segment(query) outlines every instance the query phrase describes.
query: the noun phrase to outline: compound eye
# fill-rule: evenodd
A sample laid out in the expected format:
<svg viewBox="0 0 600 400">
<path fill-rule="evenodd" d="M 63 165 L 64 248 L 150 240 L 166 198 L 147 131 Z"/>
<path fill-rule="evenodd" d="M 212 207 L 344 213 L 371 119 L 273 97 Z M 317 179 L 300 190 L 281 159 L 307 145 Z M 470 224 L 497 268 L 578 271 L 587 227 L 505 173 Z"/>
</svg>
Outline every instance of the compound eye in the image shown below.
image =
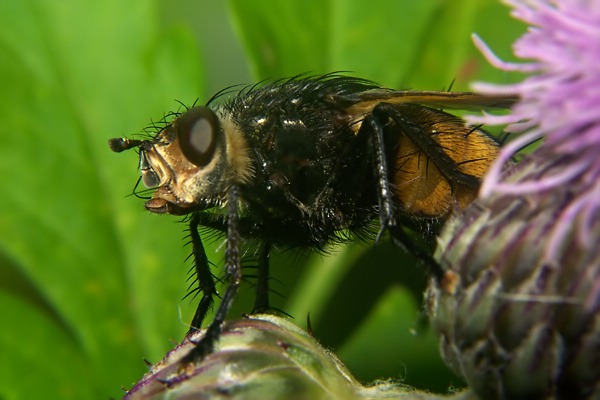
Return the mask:
<svg viewBox="0 0 600 400">
<path fill-rule="evenodd" d="M 216 115 L 209 107 L 195 107 L 185 112 L 176 122 L 176 130 L 182 152 L 188 161 L 200 167 L 206 166 L 211 160 L 215 151 L 218 132 L 220 128 L 219 121 Z"/>
</svg>

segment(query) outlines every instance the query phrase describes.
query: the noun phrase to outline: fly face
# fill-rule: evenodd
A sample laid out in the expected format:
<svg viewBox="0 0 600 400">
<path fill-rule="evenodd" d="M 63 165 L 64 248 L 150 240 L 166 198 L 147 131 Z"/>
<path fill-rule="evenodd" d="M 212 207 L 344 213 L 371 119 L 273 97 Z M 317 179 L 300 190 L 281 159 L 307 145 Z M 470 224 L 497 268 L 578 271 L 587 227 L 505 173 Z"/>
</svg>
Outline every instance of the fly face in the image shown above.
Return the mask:
<svg viewBox="0 0 600 400">
<path fill-rule="evenodd" d="M 227 118 L 223 124 L 215 112 L 207 107 L 194 107 L 185 112 L 163 129 L 151 140 L 138 141 L 123 139 L 111 139 L 110 146 L 115 151 L 121 151 L 133 147 L 139 147 L 141 181 L 147 189 L 155 189 L 151 199 L 145 203 L 145 208 L 153 213 L 187 214 L 193 211 L 207 208 L 222 203 L 230 181 L 247 175 L 251 169 L 243 155 L 246 149 Z M 242 173 L 235 173 L 236 169 L 242 168 Z"/>
</svg>

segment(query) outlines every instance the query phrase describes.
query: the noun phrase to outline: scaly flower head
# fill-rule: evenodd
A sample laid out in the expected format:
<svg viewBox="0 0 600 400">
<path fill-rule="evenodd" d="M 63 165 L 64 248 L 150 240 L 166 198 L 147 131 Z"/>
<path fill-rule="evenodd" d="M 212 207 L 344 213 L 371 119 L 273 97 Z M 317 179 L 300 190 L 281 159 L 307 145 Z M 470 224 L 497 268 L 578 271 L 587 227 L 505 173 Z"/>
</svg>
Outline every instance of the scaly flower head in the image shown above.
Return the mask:
<svg viewBox="0 0 600 400">
<path fill-rule="evenodd" d="M 456 215 L 445 227 L 436 256 L 445 272 L 444 279 L 432 279 L 428 294 L 428 309 L 434 326 L 440 334 L 443 355 L 448 364 L 465 378 L 473 390 L 482 398 L 562 398 L 567 399 L 600 398 L 600 247 L 600 65 L 600 2 L 593 0 L 507 0 L 513 16 L 530 24 L 529 30 L 514 44 L 514 53 L 525 61 L 521 64 L 503 63 L 476 37 L 476 44 L 493 64 L 505 70 L 531 73 L 522 83 L 511 85 L 476 84 L 475 89 L 483 93 L 517 93 L 521 99 L 507 116 L 470 117 L 472 123 L 509 124 L 507 131 L 523 133 L 504 147 L 501 155 L 485 179 L 478 199 L 460 215 Z M 542 142 L 535 151 L 516 164 L 511 163 L 519 150 L 538 139 Z"/>
</svg>

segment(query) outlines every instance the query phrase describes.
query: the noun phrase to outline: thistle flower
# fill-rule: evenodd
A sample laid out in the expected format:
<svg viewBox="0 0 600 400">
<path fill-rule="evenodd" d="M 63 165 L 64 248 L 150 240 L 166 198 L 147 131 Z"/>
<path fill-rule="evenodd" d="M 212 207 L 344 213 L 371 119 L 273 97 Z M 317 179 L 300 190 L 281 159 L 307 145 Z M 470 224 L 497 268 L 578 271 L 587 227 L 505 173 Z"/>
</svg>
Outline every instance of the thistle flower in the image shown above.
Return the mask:
<svg viewBox="0 0 600 400">
<path fill-rule="evenodd" d="M 479 83 L 474 88 L 480 92 L 517 93 L 521 99 L 508 116 L 470 117 L 472 123 L 508 123 L 508 131 L 524 133 L 508 144 L 484 181 L 479 197 L 463 214 L 455 216 L 445 227 L 436 256 L 446 272 L 442 281 L 432 280 L 428 294 L 428 308 L 433 324 L 440 334 L 442 353 L 448 364 L 465 378 L 473 390 L 484 399 L 503 398 L 600 398 L 600 248 L 600 90 L 600 3 L 593 0 L 507 0 L 513 16 L 529 24 L 530 28 L 514 45 L 514 54 L 529 61 L 520 65 L 499 61 L 476 37 L 475 42 L 493 64 L 505 70 L 533 73 L 521 83 L 503 86 Z M 543 140 L 538 149 L 515 166 L 506 165 L 518 150 L 538 139 Z"/>
<path fill-rule="evenodd" d="M 509 123 L 509 131 L 517 132 L 527 130 L 527 134 L 506 146 L 502 155 L 486 179 L 481 194 L 485 198 L 493 191 L 511 192 L 516 194 L 556 187 L 575 179 L 585 171 L 591 171 L 597 179 L 600 168 L 600 159 L 594 155 L 600 146 L 600 45 L 600 3 L 592 0 L 505 0 L 513 9 L 512 15 L 530 24 L 529 31 L 514 44 L 515 55 L 534 62 L 520 64 L 506 63 L 497 59 L 479 38 L 475 37 L 475 43 L 494 65 L 507 71 L 532 72 L 536 74 L 515 85 L 474 84 L 474 89 L 481 92 L 504 93 L 518 93 L 522 99 L 513 109 L 511 114 L 503 117 L 486 116 L 482 118 L 471 117 L 471 122 L 488 124 Z M 558 154 L 579 156 L 577 162 L 565 166 L 564 170 L 550 179 L 511 183 L 501 183 L 501 168 L 510 157 L 523 146 L 544 137 L 546 147 Z"/>
</svg>

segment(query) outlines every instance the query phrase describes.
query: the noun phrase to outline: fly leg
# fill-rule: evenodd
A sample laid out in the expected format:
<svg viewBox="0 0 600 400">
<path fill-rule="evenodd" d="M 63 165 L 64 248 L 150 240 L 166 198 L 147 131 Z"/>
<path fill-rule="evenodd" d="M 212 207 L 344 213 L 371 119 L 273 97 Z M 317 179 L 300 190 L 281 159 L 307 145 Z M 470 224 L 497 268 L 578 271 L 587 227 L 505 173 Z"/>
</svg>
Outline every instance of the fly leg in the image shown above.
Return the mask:
<svg viewBox="0 0 600 400">
<path fill-rule="evenodd" d="M 384 103 L 381 103 L 373 109 L 373 115 L 378 117 L 379 121 L 388 121 L 393 123 L 397 128 L 397 134 L 405 136 L 425 155 L 427 162 L 431 162 L 436 167 L 453 189 L 458 186 L 477 189 L 480 184 L 480 180 L 475 176 L 460 171 L 456 162 L 447 154 L 445 149 L 437 142 L 433 139 L 430 133 L 431 127 L 418 122 L 422 117 L 419 115 L 421 107 L 411 104 L 392 105 Z"/>
<path fill-rule="evenodd" d="M 387 159 L 383 125 L 388 119 L 384 117 L 377 115 L 374 110 L 372 114 L 368 115 L 364 120 L 362 125 L 361 130 L 366 129 L 370 131 L 374 152 L 374 156 L 375 174 L 377 182 L 379 205 L 380 230 L 377 236 L 376 242 L 378 243 L 386 229 L 390 229 L 397 226 L 396 212 L 388 174 L 389 169 Z"/>
<path fill-rule="evenodd" d="M 198 214 L 194 214 L 191 219 L 189 228 L 191 241 L 193 249 L 194 266 L 198 284 L 198 291 L 202 293 L 202 297 L 192 320 L 188 334 L 200 329 L 202 323 L 214 301 L 214 297 L 217 293 L 214 278 L 211 272 L 208 259 L 198 231 L 199 223 L 199 218 Z"/>
<path fill-rule="evenodd" d="M 439 163 L 449 166 L 452 171 L 456 170 L 455 164 L 419 125 L 405 119 L 395 106 L 382 103 L 373 108 L 372 113 L 365 117 L 361 130 L 365 129 L 369 131 L 374 151 L 374 163 L 378 189 L 380 228 L 377 238 L 378 241 L 387 229 L 394 243 L 416 257 L 422 262 L 437 276 L 442 276 L 441 268 L 433 258 L 430 251 L 425 250 L 418 246 L 415 242 L 399 223 L 398 218 L 400 210 L 394 196 L 390 181 L 390 174 L 394 171 L 393 160 L 388 161 L 388 155 L 393 154 L 391 146 L 395 146 L 398 142 L 398 135 L 404 135 L 408 137 L 420 148 L 426 147 L 425 152 L 428 156 L 439 156 L 443 159 Z M 458 172 L 446 179 L 452 182 L 472 184 L 471 176 Z M 392 125 L 397 129 L 388 129 Z"/>
<path fill-rule="evenodd" d="M 214 346 L 222 331 L 222 326 L 236 294 L 238 290 L 242 277 L 240 250 L 241 239 L 240 238 L 238 219 L 238 190 L 234 184 L 229 190 L 229 194 L 227 204 L 227 236 L 225 256 L 225 281 L 227 285 L 221 301 L 212 321 L 207 328 L 203 337 L 199 341 L 195 343 L 195 347 L 180 361 L 183 368 L 206 356 L 214 350 Z"/>
</svg>

